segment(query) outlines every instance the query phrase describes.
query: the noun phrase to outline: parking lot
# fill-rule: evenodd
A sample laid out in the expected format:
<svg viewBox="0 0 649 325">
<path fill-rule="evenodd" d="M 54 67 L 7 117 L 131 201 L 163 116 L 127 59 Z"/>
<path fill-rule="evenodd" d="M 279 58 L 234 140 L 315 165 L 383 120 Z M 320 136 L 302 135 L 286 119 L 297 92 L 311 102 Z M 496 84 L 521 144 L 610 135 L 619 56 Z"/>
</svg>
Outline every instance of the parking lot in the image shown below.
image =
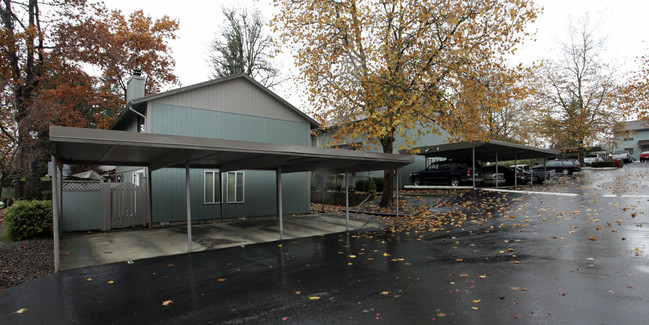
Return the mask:
<svg viewBox="0 0 649 325">
<path fill-rule="evenodd" d="M 520 192 L 483 190 L 462 190 L 443 197 L 418 197 L 417 202 L 427 207 L 423 213 L 398 218 L 380 218 L 388 225 L 380 231 L 358 231 L 154 258 L 65 271 L 0 292 L 0 315 L 5 323 L 219 323 L 254 324 L 258 323 L 329 324 L 338 322 L 361 324 L 378 321 L 389 324 L 437 322 L 459 324 L 476 323 L 567 324 L 644 324 L 649 316 L 647 290 L 649 286 L 649 164 L 634 163 L 620 169 L 606 170 L 587 169 Z"/>
</svg>

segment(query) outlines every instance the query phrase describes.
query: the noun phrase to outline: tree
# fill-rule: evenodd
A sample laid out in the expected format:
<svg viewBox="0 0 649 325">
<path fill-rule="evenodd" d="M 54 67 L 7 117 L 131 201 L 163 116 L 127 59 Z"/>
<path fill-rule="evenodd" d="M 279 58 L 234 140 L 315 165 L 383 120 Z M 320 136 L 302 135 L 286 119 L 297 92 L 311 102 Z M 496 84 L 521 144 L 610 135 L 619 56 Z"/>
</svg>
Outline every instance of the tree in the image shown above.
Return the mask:
<svg viewBox="0 0 649 325">
<path fill-rule="evenodd" d="M 628 81 L 619 87 L 618 91 L 619 95 L 617 103 L 625 117 L 628 119 L 637 119 L 643 121 L 646 126 L 649 126 L 649 56 L 644 55 L 641 59 L 641 67 L 639 71 L 632 74 Z"/>
<path fill-rule="evenodd" d="M 286 1 L 274 0 L 282 12 L 273 19 L 273 24 L 280 32 L 284 44 L 292 44 L 301 79 L 308 88 L 314 114 L 321 122 L 336 121 L 336 140 L 351 142 L 364 138 L 387 153 L 395 152 L 394 142 L 397 137 L 404 138 L 407 147 L 413 145 L 418 137 L 429 132 L 439 132 L 442 128 L 453 137 L 474 140 L 484 138 L 486 134 L 467 127 L 476 115 L 476 106 L 457 104 L 458 90 L 465 88 L 469 79 L 486 72 L 482 69 L 491 66 L 503 67 L 503 55 L 511 53 L 525 35 L 523 31 L 525 24 L 535 19 L 537 10 L 530 1 L 506 0 L 422 0 L 359 0 L 337 1 L 332 0 Z M 393 206 L 393 171 L 385 171 L 382 206 Z"/>
<path fill-rule="evenodd" d="M 92 127 L 109 125 L 123 106 L 125 90 L 124 81 L 128 72 L 140 64 L 147 64 L 143 69 L 148 72 L 149 90 L 155 91 L 164 83 L 175 82 L 176 78 L 168 71 L 174 64 L 168 53 L 167 43 L 177 29 L 177 22 L 164 18 L 158 23 L 152 24 L 151 19 L 140 12 L 133 13 L 128 24 L 119 11 L 109 11 L 101 4 L 91 4 L 84 0 L 54 0 L 47 2 L 43 11 L 39 0 L 3 0 L 0 6 L 0 17 L 2 24 L 0 31 L 0 72 L 2 79 L 3 115 L 12 118 L 11 126 L 16 129 L 9 138 L 18 150 L 18 160 L 22 165 L 22 172 L 27 179 L 26 199 L 40 199 L 40 178 L 46 173 L 49 148 L 48 143 L 48 128 L 51 124 Z M 98 67 L 102 73 L 101 78 L 94 77 L 85 71 L 88 66 Z M 3 129 L 3 135 L 8 137 L 12 133 Z"/>
<path fill-rule="evenodd" d="M 270 88 L 280 83 L 280 71 L 270 61 L 270 53 L 272 49 L 271 38 L 263 32 L 265 23 L 259 11 L 255 10 L 250 14 L 247 10 L 222 7 L 222 12 L 226 18 L 220 34 L 213 40 L 211 47 L 210 62 L 214 69 L 213 78 L 219 78 L 241 73 L 245 73 L 265 86 Z"/>
<path fill-rule="evenodd" d="M 537 91 L 542 109 L 538 131 L 559 148 L 579 148 L 579 159 L 582 164 L 585 152 L 584 147 L 594 145 L 596 141 L 605 144 L 611 144 L 615 139 L 616 127 L 620 118 L 620 114 L 615 105 L 615 76 L 609 65 L 603 62 L 599 56 L 604 46 L 604 42 L 596 37 L 594 31 L 589 28 L 588 18 L 583 18 L 578 27 L 570 26 L 569 31 L 570 41 L 562 45 L 562 58 L 558 61 L 546 60 Z"/>
</svg>

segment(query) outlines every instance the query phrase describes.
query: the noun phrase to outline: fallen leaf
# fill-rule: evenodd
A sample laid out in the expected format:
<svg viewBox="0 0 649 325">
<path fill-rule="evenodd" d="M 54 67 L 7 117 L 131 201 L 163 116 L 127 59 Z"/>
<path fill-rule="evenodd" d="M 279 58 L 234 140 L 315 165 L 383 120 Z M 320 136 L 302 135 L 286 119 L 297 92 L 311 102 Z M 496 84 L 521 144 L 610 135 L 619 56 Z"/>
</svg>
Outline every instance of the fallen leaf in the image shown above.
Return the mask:
<svg viewBox="0 0 649 325">
<path fill-rule="evenodd" d="M 318 300 L 322 297 L 316 296 L 312 296 L 308 298 L 311 300 Z"/>
<path fill-rule="evenodd" d="M 220 278 L 216 281 L 221 282 L 223 282 L 227 280 L 224 278 Z"/>
<path fill-rule="evenodd" d="M 594 237 L 589 237 L 589 240 L 592 241 L 596 241 L 596 238 Z"/>
<path fill-rule="evenodd" d="M 93 281 L 93 279 L 89 277 L 90 278 L 85 279 L 89 282 Z"/>
<path fill-rule="evenodd" d="M 163 306 L 167 306 L 171 304 L 172 303 L 174 302 L 171 300 L 165 300 L 167 301 L 163 301 L 162 304 Z"/>
<path fill-rule="evenodd" d="M 116 283 L 112 280 L 111 280 L 106 283 L 110 284 L 112 284 Z"/>
<path fill-rule="evenodd" d="M 295 291 L 296 296 L 297 295 L 299 295 L 303 292 L 299 291 Z"/>
<path fill-rule="evenodd" d="M 29 309 L 25 308 L 22 308 L 18 310 L 14 313 L 21 314 L 27 311 Z"/>
<path fill-rule="evenodd" d="M 473 303 L 481 303 L 481 299 L 475 299 L 474 298 Z"/>
</svg>

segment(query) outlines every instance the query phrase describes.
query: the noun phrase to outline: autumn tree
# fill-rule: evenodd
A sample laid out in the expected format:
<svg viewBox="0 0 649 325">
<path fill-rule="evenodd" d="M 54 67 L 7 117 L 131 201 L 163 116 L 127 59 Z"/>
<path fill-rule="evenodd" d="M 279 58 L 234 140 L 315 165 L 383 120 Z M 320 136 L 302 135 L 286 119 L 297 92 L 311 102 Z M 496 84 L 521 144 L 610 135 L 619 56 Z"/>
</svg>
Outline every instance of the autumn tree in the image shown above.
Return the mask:
<svg viewBox="0 0 649 325">
<path fill-rule="evenodd" d="M 640 58 L 641 66 L 639 70 L 631 75 L 629 79 L 624 84 L 620 86 L 618 90 L 617 104 L 625 118 L 630 119 L 637 119 L 645 123 L 643 124 L 649 127 L 649 56 L 646 55 Z"/>
<path fill-rule="evenodd" d="M 546 60 L 540 77 L 537 93 L 542 109 L 537 130 L 558 148 L 579 148 L 579 160 L 583 162 L 585 147 L 596 143 L 605 144 L 613 143 L 620 115 L 615 105 L 615 77 L 613 69 L 599 57 L 605 47 L 603 40 L 597 38 L 593 30 L 589 26 L 588 19 L 584 18 L 577 27 L 569 26 L 569 41 L 562 44 L 560 60 Z"/>
<path fill-rule="evenodd" d="M 0 44 L 0 71 L 2 79 L 3 114 L 11 118 L 15 133 L 11 140 L 16 147 L 23 174 L 27 178 L 26 199 L 40 199 L 40 179 L 47 171 L 48 147 L 48 128 L 51 124 L 89 127 L 108 126 L 124 105 L 125 81 L 130 70 L 142 64 L 142 69 L 147 72 L 149 91 L 157 91 L 162 84 L 175 82 L 176 78 L 169 72 L 174 63 L 168 54 L 166 45 L 177 29 L 177 22 L 164 17 L 159 25 L 139 12 L 133 13 L 128 21 L 117 11 L 108 11 L 102 4 L 90 3 L 84 0 L 53 0 L 46 3 L 36 0 L 15 1 L 3 0 L 0 6 L 0 18 L 2 22 Z M 101 73 L 100 79 L 87 73 L 86 68 L 96 66 Z"/>
<path fill-rule="evenodd" d="M 245 73 L 263 85 L 270 88 L 280 83 L 280 70 L 274 66 L 270 59 L 272 44 L 268 35 L 264 31 L 266 24 L 259 11 L 255 9 L 251 14 L 246 9 L 222 8 L 222 12 L 226 18 L 220 32 L 212 42 L 211 47 L 210 62 L 214 70 L 212 77 L 219 78 L 241 73 Z"/>
<path fill-rule="evenodd" d="M 475 106 L 457 104 L 457 90 L 465 88 L 467 79 L 475 77 L 475 70 L 490 66 L 503 66 L 503 55 L 511 53 L 524 36 L 525 24 L 536 18 L 537 10 L 531 1 L 521 0 L 356 0 L 340 1 L 328 0 L 290 1 L 274 0 L 282 11 L 272 22 L 279 31 L 284 44 L 292 44 L 302 83 L 308 88 L 309 95 L 315 117 L 329 126 L 333 120 L 336 125 L 334 139 L 342 143 L 363 140 L 387 153 L 395 153 L 395 139 L 403 137 L 406 146 L 412 146 L 418 137 L 428 132 L 446 131 L 453 137 L 471 141 L 484 138 L 484 132 L 475 132 L 467 127 L 477 115 Z M 393 202 L 393 171 L 385 171 L 382 206 L 391 206 Z"/>
<path fill-rule="evenodd" d="M 490 140 L 498 140 L 519 143 L 523 143 L 530 138 L 530 126 L 528 114 L 530 106 L 527 100 L 532 90 L 528 83 L 531 72 L 530 68 L 517 67 L 509 68 L 487 63 L 489 66 L 478 66 L 473 68 L 460 80 L 459 87 L 452 90 L 456 98 L 449 103 L 465 113 L 464 118 L 458 119 L 454 128 L 458 131 L 455 139 L 460 141 L 467 138 L 478 138 L 483 137 Z"/>
</svg>

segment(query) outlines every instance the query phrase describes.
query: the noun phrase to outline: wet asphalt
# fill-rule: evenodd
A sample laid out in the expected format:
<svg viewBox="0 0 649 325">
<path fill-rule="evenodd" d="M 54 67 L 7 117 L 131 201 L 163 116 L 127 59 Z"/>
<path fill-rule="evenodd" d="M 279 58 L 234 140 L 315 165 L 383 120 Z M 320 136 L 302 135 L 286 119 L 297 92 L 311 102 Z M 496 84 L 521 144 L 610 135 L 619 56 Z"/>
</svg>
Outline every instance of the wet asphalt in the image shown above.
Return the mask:
<svg viewBox="0 0 649 325">
<path fill-rule="evenodd" d="M 428 211 L 413 217 L 387 221 L 387 228 L 337 234 L 147 259 L 64 271 L 0 292 L 0 318 L 4 324 L 301 324 L 433 323 L 454 324 L 647 324 L 649 316 L 649 165 L 637 163 L 615 170 L 587 170 L 571 176 L 561 177 L 526 194 L 503 192 L 467 191 L 432 201 Z"/>
</svg>

